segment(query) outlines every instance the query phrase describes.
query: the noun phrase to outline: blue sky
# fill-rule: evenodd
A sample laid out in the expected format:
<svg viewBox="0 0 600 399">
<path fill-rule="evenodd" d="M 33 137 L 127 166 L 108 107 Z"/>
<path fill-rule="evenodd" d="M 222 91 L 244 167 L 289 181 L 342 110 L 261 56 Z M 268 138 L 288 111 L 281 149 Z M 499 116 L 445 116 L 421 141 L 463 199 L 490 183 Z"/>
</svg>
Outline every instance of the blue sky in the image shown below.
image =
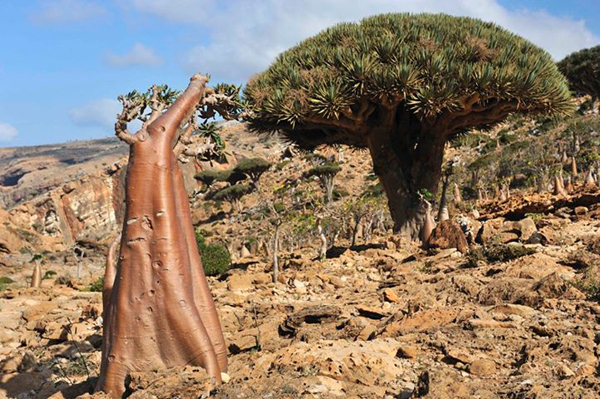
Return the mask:
<svg viewBox="0 0 600 399">
<path fill-rule="evenodd" d="M 184 87 L 190 75 L 197 71 L 211 73 L 214 82 L 223 81 L 242 83 L 251 75 L 264 69 L 279 52 L 326 27 L 341 21 L 355 21 L 365 16 L 385 12 L 441 12 L 475 17 L 495 22 L 529 39 L 547 50 L 558 60 L 570 52 L 600 44 L 600 2 L 583 0 L 404 0 L 322 0 L 140 0 L 0 0 L 0 147 L 33 145 L 102 137 L 113 134 L 112 127 L 119 105 L 115 97 L 132 89 L 144 90 L 153 83 L 166 83 L 177 88 Z"/>
</svg>

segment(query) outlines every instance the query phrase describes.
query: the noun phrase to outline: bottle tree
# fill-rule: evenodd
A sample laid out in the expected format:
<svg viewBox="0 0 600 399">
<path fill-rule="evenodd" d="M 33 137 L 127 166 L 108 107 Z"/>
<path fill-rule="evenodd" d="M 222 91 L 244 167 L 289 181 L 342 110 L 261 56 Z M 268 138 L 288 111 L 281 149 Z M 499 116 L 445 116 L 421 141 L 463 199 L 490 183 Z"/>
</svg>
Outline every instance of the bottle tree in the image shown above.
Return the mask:
<svg viewBox="0 0 600 399">
<path fill-rule="evenodd" d="M 600 99 L 600 45 L 586 49 L 573 53 L 566 57 L 557 64 L 559 69 L 567 78 L 572 89 L 581 94 L 589 94 L 592 98 L 592 103 L 596 100 Z"/>
<path fill-rule="evenodd" d="M 417 194 L 423 189 L 434 193 L 441 176 L 441 168 L 445 142 L 472 128 L 485 128 L 502 120 L 511 113 L 549 114 L 554 115 L 564 114 L 573 109 L 567 83 L 548 54 L 529 42 L 493 24 L 474 19 L 437 14 L 385 14 L 367 18 L 358 23 L 343 23 L 325 30 L 281 54 L 269 68 L 249 81 L 244 92 L 250 106 L 246 118 L 253 131 L 266 133 L 278 131 L 287 139 L 308 150 L 321 145 L 345 144 L 370 150 L 375 171 L 385 189 L 395 229 L 416 238 L 425 218 L 425 206 Z"/>
<path fill-rule="evenodd" d="M 197 128 L 197 118 L 210 118 L 217 112 L 227 119 L 234 116 L 240 109 L 237 92 L 232 86 L 219 85 L 214 88 L 206 87 L 208 77 L 199 74 L 193 76 L 186 90 L 181 94 L 164 86 L 154 86 L 146 93 L 132 92 L 118 98 L 124 107 L 115 124 L 116 136 L 130 146 L 129 161 L 126 178 L 126 208 L 118 257 L 115 243 L 109 252 L 103 292 L 104 324 L 101 370 L 96 390 L 106 392 L 112 397 L 121 397 L 125 390 L 125 379 L 131 371 L 161 369 L 190 364 L 205 367 L 215 385 L 221 382 L 221 373 L 227 369 L 226 349 L 218 317 L 202 266 L 193 229 L 188 200 L 178 159 L 190 142 L 190 136 Z M 142 120 L 142 128 L 134 135 L 127 130 L 127 124 L 135 119 Z"/>
</svg>

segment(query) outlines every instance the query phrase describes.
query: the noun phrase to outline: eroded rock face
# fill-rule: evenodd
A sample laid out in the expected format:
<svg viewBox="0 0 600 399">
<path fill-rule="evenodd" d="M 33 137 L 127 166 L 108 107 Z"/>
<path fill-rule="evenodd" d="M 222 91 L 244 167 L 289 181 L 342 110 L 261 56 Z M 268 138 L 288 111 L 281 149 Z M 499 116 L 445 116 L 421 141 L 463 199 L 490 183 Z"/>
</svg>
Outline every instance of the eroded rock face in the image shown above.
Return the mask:
<svg viewBox="0 0 600 399">
<path fill-rule="evenodd" d="M 8 212 L 8 218 L 23 242 L 13 245 L 13 251 L 24 246 L 35 248 L 45 248 L 60 249 L 74 245 L 77 241 L 82 240 L 102 241 L 116 230 L 122 210 L 123 199 L 122 190 L 122 177 L 118 174 L 109 175 L 103 172 L 69 184 L 72 189 L 64 191 L 61 187 L 50 191 L 34 200 L 25 202 Z M 11 230 L 6 226 L 0 226 L 0 233 L 3 229 Z"/>
</svg>

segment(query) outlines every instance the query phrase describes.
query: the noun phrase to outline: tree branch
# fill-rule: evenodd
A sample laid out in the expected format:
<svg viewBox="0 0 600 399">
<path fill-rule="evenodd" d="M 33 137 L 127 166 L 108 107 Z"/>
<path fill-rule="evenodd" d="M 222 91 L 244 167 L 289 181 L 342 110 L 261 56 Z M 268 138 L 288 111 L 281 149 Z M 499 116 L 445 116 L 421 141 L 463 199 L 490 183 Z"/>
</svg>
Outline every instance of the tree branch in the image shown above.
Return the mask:
<svg viewBox="0 0 600 399">
<path fill-rule="evenodd" d="M 126 96 L 119 96 L 118 100 L 122 103 L 123 107 L 121 113 L 117 115 L 117 120 L 115 124 L 115 135 L 124 142 L 130 145 L 136 142 L 137 140 L 136 136 L 130 133 L 127 128 L 127 124 L 133 120 L 141 114 L 146 106 L 145 102 L 142 98 L 131 95 Z"/>
<path fill-rule="evenodd" d="M 161 116 L 163 111 L 165 107 L 165 103 L 158 101 L 158 88 L 154 83 L 151 88 L 152 94 L 148 102 L 149 107 L 152 111 L 149 117 L 144 122 L 142 126 L 142 130 L 146 129 L 148 125 L 149 125 Z"/>
<path fill-rule="evenodd" d="M 448 127 L 446 131 L 451 135 L 458 133 L 467 128 L 474 127 L 482 127 L 498 121 L 502 119 L 510 113 L 516 111 L 518 108 L 518 103 L 514 101 L 508 102 L 496 102 L 495 105 L 483 110 L 456 117 L 450 123 L 446 125 Z"/>
<path fill-rule="evenodd" d="M 195 115 L 193 113 L 189 119 L 185 128 L 180 135 L 177 143 L 174 149 L 175 155 L 180 155 L 185 153 L 185 155 L 189 155 L 188 151 L 188 145 L 192 143 L 190 138 L 192 134 L 198 127 L 196 121 Z"/>
<path fill-rule="evenodd" d="M 160 134 L 165 131 L 171 142 L 176 138 L 179 127 L 183 121 L 190 117 L 191 113 L 195 112 L 197 104 L 199 103 L 205 89 L 208 79 L 205 75 L 197 74 L 190 79 L 190 83 L 186 89 L 168 109 L 155 120 L 149 124 L 147 129 L 151 136 Z"/>
</svg>

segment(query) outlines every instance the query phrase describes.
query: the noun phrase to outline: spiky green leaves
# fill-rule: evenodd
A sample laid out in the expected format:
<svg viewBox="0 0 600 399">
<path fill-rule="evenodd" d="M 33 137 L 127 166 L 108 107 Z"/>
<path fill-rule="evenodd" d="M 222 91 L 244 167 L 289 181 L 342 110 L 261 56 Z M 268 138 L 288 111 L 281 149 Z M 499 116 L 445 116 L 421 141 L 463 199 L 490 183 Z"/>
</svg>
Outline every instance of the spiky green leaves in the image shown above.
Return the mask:
<svg viewBox="0 0 600 399">
<path fill-rule="evenodd" d="M 566 57 L 558 63 L 558 67 L 567 78 L 573 90 L 583 94 L 591 95 L 595 99 L 600 97 L 600 45 L 594 47 L 576 52 Z"/>
<path fill-rule="evenodd" d="M 465 112 L 465 100 L 478 93 L 480 108 L 499 103 L 511 103 L 517 112 L 561 114 L 571 110 L 570 96 L 566 82 L 547 53 L 529 42 L 493 24 L 474 19 L 437 14 L 385 14 L 367 18 L 358 23 L 344 23 L 328 29 L 285 52 L 265 71 L 251 80 L 244 92 L 250 108 L 247 119 L 254 130 L 261 131 L 283 130 L 294 142 L 301 139 L 291 131 L 299 127 L 312 133 L 319 121 L 342 121 L 345 134 L 364 134 L 365 129 L 353 131 L 349 126 L 372 125 L 382 114 L 372 110 L 404 108 L 419 118 L 433 124 L 440 115 L 456 112 Z M 339 132 L 341 124 L 333 125 Z"/>
</svg>

